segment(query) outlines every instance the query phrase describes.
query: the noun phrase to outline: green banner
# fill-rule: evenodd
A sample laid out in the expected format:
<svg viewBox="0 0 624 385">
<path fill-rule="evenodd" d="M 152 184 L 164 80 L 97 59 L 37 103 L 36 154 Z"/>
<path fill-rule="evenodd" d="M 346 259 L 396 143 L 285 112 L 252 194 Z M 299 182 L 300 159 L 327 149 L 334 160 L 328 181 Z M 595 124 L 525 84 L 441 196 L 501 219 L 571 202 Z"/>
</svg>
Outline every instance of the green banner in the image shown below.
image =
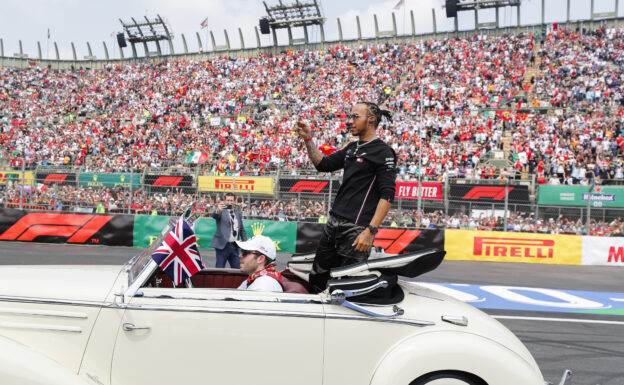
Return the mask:
<svg viewBox="0 0 624 385">
<path fill-rule="evenodd" d="M 131 174 L 127 173 L 117 174 L 95 173 L 81 173 L 79 177 L 79 182 L 82 187 L 107 187 L 111 188 L 120 186 L 121 187 L 126 188 L 130 187 L 130 183 L 132 180 L 132 189 L 136 190 L 140 188 L 140 174 Z"/>
<path fill-rule="evenodd" d="M 586 207 L 588 192 L 591 186 L 560 186 L 540 185 L 538 192 L 538 205 L 561 206 L 567 206 Z M 624 187 L 595 186 L 591 193 L 591 207 L 620 208 L 624 207 Z"/>
<path fill-rule="evenodd" d="M 243 222 L 248 238 L 260 234 L 270 237 L 276 245 L 277 253 L 294 253 L 296 240 L 297 228 L 297 222 L 286 222 L 259 220 L 244 220 Z M 133 246 L 139 248 L 147 248 L 158 236 L 162 230 L 168 223 L 170 217 L 159 216 L 135 215 Z M 195 224 L 195 229 L 199 250 L 206 250 L 211 249 L 210 243 L 216 230 L 216 223 L 214 219 L 210 218 L 200 218 Z"/>
</svg>

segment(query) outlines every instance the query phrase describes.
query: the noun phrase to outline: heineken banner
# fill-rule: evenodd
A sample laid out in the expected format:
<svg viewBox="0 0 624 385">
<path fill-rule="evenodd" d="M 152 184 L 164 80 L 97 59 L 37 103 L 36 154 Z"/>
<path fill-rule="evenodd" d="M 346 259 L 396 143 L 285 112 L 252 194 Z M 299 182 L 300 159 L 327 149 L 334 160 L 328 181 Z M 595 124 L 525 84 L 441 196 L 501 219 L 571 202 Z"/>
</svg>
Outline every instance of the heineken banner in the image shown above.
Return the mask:
<svg viewBox="0 0 624 385">
<path fill-rule="evenodd" d="M 243 222 L 248 238 L 260 234 L 268 236 L 274 241 L 278 253 L 294 253 L 295 249 L 295 240 L 297 232 L 297 222 L 291 222 L 269 221 L 263 220 L 244 220 Z M 158 236 L 162 230 L 168 223 L 170 217 L 137 215 L 135 216 L 134 237 L 134 247 L 143 248 L 147 248 Z M 195 224 L 195 230 L 199 249 L 205 250 L 210 248 L 210 243 L 216 230 L 216 221 L 211 218 L 200 218 Z"/>
<path fill-rule="evenodd" d="M 484 184 L 471 184 L 451 183 L 450 188 L 449 200 L 473 201 L 491 203 L 504 203 L 506 192 L 508 195 L 508 203 L 529 204 L 529 193 L 528 186 L 524 185 L 509 185 L 507 186 L 498 184 L 494 185 Z"/>
<path fill-rule="evenodd" d="M 538 192 L 538 205 L 567 206 L 586 207 L 588 203 L 588 192 L 591 186 L 560 186 L 540 185 Z M 617 187 L 595 186 L 591 194 L 591 206 L 594 207 L 620 208 L 624 207 L 624 187 Z"/>
<path fill-rule="evenodd" d="M 279 178 L 279 191 L 282 193 L 303 193 L 322 194 L 326 194 L 330 192 L 330 180 L 328 179 L 323 180 L 287 178 Z M 333 194 L 337 193 L 341 183 L 337 180 L 331 180 L 331 191 Z"/>
<path fill-rule="evenodd" d="M 120 246 L 132 246 L 133 215 L 104 215 L 46 212 L 30 212 L 6 208 L 0 208 L 0 240 L 7 241 L 88 244 L 96 244 Z"/>
<path fill-rule="evenodd" d="M 118 174 L 92 173 L 81 173 L 79 176 L 79 184 L 83 187 L 110 187 L 108 188 L 121 187 L 125 189 L 130 188 L 130 184 L 132 184 L 132 189 L 136 190 L 140 188 L 140 174 L 128 174 L 130 173 Z"/>
<path fill-rule="evenodd" d="M 22 171 L 0 171 L 0 186 L 5 185 L 12 183 L 17 184 L 33 185 L 34 179 L 34 174 L 32 171 L 28 171 L 24 172 L 24 181 L 21 180 L 22 176 Z"/>
<path fill-rule="evenodd" d="M 439 229 L 428 229 L 422 230 L 418 229 L 394 228 L 380 228 L 374 240 L 374 246 L 383 248 L 387 254 L 403 254 L 410 253 L 429 248 L 444 250 L 444 231 Z M 301 222 L 297 224 L 297 232 L 296 253 L 315 253 L 323 228 L 323 224 L 315 223 L 307 223 Z"/>
<path fill-rule="evenodd" d="M 195 193 L 195 189 L 193 186 L 193 179 L 192 175 L 183 174 L 179 175 L 158 175 L 148 174 L 144 176 L 144 181 L 147 191 L 152 193 L 156 192 L 179 191 L 187 194 L 191 194 Z"/>
<path fill-rule="evenodd" d="M 71 185 L 75 186 L 77 181 L 76 173 L 65 173 L 61 172 L 57 173 L 51 172 L 37 172 L 35 176 L 35 183 L 41 183 L 47 185 L 51 185 L 55 184 L 62 185 Z"/>
</svg>

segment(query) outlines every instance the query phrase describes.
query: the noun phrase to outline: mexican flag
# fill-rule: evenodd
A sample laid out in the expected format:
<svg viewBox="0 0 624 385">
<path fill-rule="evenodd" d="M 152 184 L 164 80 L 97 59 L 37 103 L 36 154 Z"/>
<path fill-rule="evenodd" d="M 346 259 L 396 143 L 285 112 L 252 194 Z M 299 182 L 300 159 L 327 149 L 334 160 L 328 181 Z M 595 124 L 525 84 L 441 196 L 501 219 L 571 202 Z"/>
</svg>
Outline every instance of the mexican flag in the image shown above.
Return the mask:
<svg viewBox="0 0 624 385">
<path fill-rule="evenodd" d="M 440 85 L 437 83 L 432 83 L 427 85 L 427 89 L 432 90 L 436 90 L 440 89 Z"/>
<path fill-rule="evenodd" d="M 196 151 L 188 154 L 185 160 L 185 163 L 190 163 L 201 164 L 207 160 L 208 158 L 208 153 L 201 151 Z"/>
</svg>

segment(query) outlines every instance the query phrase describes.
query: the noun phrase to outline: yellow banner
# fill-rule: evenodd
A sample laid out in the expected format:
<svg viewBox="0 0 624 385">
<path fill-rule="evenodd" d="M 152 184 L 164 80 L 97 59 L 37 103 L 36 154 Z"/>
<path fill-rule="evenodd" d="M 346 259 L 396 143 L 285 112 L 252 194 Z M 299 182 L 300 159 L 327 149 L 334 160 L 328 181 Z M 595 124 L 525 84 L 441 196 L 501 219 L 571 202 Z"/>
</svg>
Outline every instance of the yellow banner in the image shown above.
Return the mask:
<svg viewBox="0 0 624 385">
<path fill-rule="evenodd" d="M 274 179 L 269 177 L 248 177 L 210 176 L 199 176 L 198 181 L 198 187 L 199 191 L 230 192 L 240 193 L 241 192 L 256 194 L 274 194 Z"/>
<path fill-rule="evenodd" d="M 465 230 L 445 230 L 445 249 L 447 253 L 445 259 L 452 260 L 462 260 L 551 264 L 581 265 L 582 237 L 571 235 L 558 235 L 527 233 L 493 232 Z"/>
<path fill-rule="evenodd" d="M 21 181 L 22 172 L 20 171 L 10 170 L 12 171 L 0 171 L 0 185 L 5 185 L 9 182 L 13 182 L 18 184 L 22 184 Z M 34 183 L 34 173 L 31 171 L 24 171 L 24 179 L 25 179 L 23 184 L 32 186 Z"/>
</svg>

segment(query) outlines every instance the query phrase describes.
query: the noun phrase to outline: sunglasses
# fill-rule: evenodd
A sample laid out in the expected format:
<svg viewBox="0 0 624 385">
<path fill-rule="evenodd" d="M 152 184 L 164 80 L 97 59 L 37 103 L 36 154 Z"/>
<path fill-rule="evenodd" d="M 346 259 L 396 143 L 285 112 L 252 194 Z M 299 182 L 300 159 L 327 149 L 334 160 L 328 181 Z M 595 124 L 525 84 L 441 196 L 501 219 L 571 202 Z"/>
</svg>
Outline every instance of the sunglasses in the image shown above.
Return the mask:
<svg viewBox="0 0 624 385">
<path fill-rule="evenodd" d="M 346 116 L 348 120 L 352 120 L 350 119 L 356 120 L 360 118 L 360 117 L 364 117 L 367 115 L 351 114 L 347 114 Z"/>
</svg>

